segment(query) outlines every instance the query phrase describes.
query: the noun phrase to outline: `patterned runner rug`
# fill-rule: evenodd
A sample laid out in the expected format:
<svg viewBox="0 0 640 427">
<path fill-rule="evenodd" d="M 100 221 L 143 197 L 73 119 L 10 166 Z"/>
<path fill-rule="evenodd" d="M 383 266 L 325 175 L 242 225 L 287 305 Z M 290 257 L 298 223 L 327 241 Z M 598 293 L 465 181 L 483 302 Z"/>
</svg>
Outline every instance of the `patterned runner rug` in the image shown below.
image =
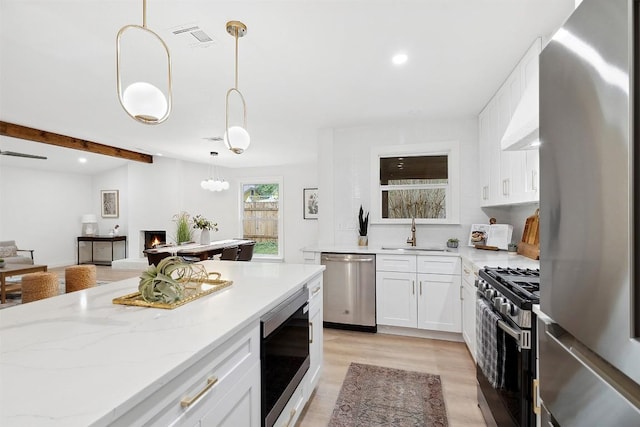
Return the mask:
<svg viewBox="0 0 640 427">
<path fill-rule="evenodd" d="M 351 363 L 344 381 L 328 427 L 420 426 L 439 427 L 448 426 L 440 376 L 429 374 L 382 367 L 355 363 Z"/>
</svg>

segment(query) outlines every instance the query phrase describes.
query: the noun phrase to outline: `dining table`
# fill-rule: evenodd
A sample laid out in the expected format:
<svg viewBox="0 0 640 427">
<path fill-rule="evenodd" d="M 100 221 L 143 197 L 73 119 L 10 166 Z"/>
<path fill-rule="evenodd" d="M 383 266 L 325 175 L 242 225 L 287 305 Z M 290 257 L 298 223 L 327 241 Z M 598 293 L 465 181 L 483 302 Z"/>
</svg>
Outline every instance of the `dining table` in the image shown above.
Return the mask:
<svg viewBox="0 0 640 427">
<path fill-rule="evenodd" d="M 159 246 L 151 249 L 147 249 L 143 252 L 148 253 L 170 253 L 177 256 L 186 257 L 197 258 L 201 261 L 209 259 L 218 254 L 221 254 L 225 248 L 247 244 L 256 243 L 252 240 L 242 239 L 227 239 L 225 240 L 213 241 L 208 244 L 200 244 L 191 242 L 179 245 Z"/>
</svg>

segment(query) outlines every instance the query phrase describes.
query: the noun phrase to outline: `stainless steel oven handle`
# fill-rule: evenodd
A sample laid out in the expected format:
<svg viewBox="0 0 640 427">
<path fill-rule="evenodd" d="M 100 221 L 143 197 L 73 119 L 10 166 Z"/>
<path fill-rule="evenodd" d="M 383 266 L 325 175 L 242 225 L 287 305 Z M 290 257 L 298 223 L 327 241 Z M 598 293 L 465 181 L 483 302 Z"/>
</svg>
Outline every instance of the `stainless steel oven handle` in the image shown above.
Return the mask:
<svg viewBox="0 0 640 427">
<path fill-rule="evenodd" d="M 531 331 L 520 331 L 512 327 L 502 320 L 498 320 L 498 326 L 505 332 L 516 340 L 518 344 L 521 349 L 531 349 Z"/>
<path fill-rule="evenodd" d="M 323 256 L 322 261 L 344 262 L 371 262 L 375 260 L 372 258 L 359 258 L 337 257 L 324 257 Z"/>
</svg>

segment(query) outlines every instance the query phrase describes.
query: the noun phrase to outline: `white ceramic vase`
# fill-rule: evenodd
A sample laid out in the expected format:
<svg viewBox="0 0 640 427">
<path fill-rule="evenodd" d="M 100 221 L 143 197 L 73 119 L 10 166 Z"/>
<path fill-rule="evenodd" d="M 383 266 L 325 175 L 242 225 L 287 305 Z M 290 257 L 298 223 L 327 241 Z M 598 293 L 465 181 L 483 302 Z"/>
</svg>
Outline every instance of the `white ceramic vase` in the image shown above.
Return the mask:
<svg viewBox="0 0 640 427">
<path fill-rule="evenodd" d="M 200 238 L 200 243 L 204 245 L 209 245 L 211 241 L 210 234 L 210 230 L 205 229 L 201 231 Z"/>
</svg>

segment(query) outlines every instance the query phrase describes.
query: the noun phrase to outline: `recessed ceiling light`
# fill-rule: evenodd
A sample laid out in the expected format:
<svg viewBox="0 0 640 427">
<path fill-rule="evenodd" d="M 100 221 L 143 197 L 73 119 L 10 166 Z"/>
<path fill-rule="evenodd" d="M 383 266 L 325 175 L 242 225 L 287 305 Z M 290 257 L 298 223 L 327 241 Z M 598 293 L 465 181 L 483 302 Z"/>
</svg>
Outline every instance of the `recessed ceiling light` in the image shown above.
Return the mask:
<svg viewBox="0 0 640 427">
<path fill-rule="evenodd" d="M 537 147 L 541 145 L 541 141 L 538 139 L 534 141 L 530 144 L 530 147 Z"/>
<path fill-rule="evenodd" d="M 401 53 L 402 54 L 395 54 L 397 55 L 393 56 L 392 61 L 395 65 L 401 65 L 407 62 L 408 58 L 409 57 L 405 54 Z"/>
<path fill-rule="evenodd" d="M 163 156 L 163 154 L 161 153 L 156 153 L 157 156 Z"/>
<path fill-rule="evenodd" d="M 87 161 L 87 159 L 83 157 L 79 158 L 78 157 L 78 162 L 81 163 L 86 163 Z"/>
</svg>

